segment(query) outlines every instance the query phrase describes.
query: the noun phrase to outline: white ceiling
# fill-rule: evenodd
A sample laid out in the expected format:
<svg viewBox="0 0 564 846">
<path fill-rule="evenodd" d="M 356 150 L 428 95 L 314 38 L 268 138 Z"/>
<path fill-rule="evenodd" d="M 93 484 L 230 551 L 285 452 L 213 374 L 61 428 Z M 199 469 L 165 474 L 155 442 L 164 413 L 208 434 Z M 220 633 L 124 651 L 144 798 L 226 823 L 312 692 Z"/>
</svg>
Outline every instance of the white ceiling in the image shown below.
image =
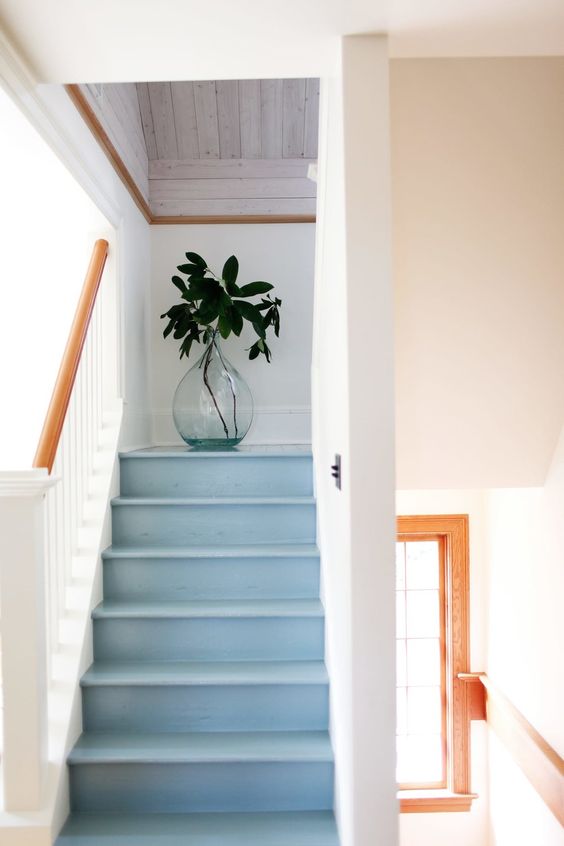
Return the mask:
<svg viewBox="0 0 564 846">
<path fill-rule="evenodd" d="M 0 25 L 42 82 L 69 82 L 252 78 L 325 75 L 334 63 L 336 39 L 341 35 L 388 32 L 392 56 L 479 56 L 564 55 L 564 0 L 305 0 L 216 0 L 212 4 L 185 0 L 29 0 L 0 0 Z"/>
</svg>

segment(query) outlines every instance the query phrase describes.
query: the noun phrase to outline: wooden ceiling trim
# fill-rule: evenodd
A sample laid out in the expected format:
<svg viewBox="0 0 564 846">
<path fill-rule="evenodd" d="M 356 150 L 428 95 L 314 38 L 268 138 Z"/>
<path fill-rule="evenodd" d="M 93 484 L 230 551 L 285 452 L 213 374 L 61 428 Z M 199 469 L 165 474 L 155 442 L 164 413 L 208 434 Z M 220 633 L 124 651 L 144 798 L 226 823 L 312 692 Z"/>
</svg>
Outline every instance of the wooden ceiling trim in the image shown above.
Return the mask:
<svg viewBox="0 0 564 846">
<path fill-rule="evenodd" d="M 220 158 L 220 149 L 216 86 L 214 81 L 200 81 L 194 83 L 194 91 L 200 158 L 207 158 L 216 159 Z"/>
<path fill-rule="evenodd" d="M 293 224 L 316 223 L 316 218 L 315 214 L 295 214 L 291 215 L 221 215 L 183 216 L 179 215 L 175 216 L 159 216 L 154 218 L 153 225 L 177 225 L 242 224 Z"/>
<path fill-rule="evenodd" d="M 104 126 L 108 137 L 134 179 L 142 195 L 148 200 L 147 155 L 144 136 L 137 130 L 136 121 L 139 121 L 138 105 L 134 111 L 127 102 L 130 85 L 132 94 L 136 99 L 136 92 L 134 84 L 112 85 L 102 84 L 98 85 L 83 85 L 79 87 L 86 101 L 97 118 Z M 123 91 L 127 92 L 126 96 L 120 96 Z"/>
<path fill-rule="evenodd" d="M 144 197 L 113 143 L 78 85 L 70 84 L 65 86 L 65 90 L 106 155 L 137 206 L 149 224 L 153 222 L 153 215 Z"/>
</svg>

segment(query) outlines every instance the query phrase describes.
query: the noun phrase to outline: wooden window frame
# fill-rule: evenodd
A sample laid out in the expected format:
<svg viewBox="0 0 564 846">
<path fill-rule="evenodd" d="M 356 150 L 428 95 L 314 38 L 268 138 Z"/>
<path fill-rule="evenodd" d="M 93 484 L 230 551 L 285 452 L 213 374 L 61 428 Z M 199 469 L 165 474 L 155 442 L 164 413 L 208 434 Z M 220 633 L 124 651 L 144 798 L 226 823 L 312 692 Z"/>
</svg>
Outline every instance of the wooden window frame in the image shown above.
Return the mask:
<svg viewBox="0 0 564 846">
<path fill-rule="evenodd" d="M 425 515 L 401 516 L 397 518 L 398 541 L 441 538 L 444 579 L 444 597 L 442 615 L 444 622 L 444 707 L 446 711 L 446 789 L 403 789 L 398 792 L 401 812 L 424 812 L 469 811 L 475 795 L 470 792 L 470 726 L 471 716 L 465 683 L 458 675 L 469 672 L 469 540 L 468 515 Z"/>
</svg>

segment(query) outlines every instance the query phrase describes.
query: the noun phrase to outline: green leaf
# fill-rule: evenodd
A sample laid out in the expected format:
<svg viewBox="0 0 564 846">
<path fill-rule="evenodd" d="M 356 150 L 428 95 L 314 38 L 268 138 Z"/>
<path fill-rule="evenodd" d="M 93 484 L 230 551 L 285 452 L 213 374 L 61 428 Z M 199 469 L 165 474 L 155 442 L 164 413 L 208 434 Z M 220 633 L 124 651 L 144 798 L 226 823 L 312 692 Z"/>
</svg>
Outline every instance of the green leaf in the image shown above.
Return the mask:
<svg viewBox="0 0 564 846">
<path fill-rule="evenodd" d="M 207 269 L 207 263 L 200 255 L 193 252 L 186 252 L 186 258 L 192 263 L 197 265 L 203 269 Z"/>
<path fill-rule="evenodd" d="M 273 285 L 269 283 L 261 281 L 255 281 L 247 284 L 240 288 L 239 296 L 245 297 L 254 296 L 259 294 L 263 294 L 273 289 Z"/>
<path fill-rule="evenodd" d="M 237 309 L 232 305 L 230 314 L 231 318 L 231 322 L 232 330 L 236 336 L 240 336 L 243 326 L 243 319 L 241 315 Z"/>
<path fill-rule="evenodd" d="M 240 290 L 238 286 L 234 282 L 230 281 L 226 281 L 226 287 L 227 293 L 231 296 L 240 296 Z"/>
<path fill-rule="evenodd" d="M 255 323 L 262 325 L 262 316 L 258 308 L 254 304 L 239 300 L 235 300 L 234 305 L 237 309 L 243 318 L 254 324 Z"/>
<path fill-rule="evenodd" d="M 183 293 L 187 291 L 187 287 L 184 281 L 179 277 L 175 275 L 171 278 L 172 283 Z"/>
<path fill-rule="evenodd" d="M 253 344 L 249 351 L 249 359 L 251 360 L 256 359 L 259 355 L 260 353 L 257 344 Z"/>
<path fill-rule="evenodd" d="M 203 278 L 191 277 L 188 289 L 189 296 L 193 299 L 205 299 L 217 297 L 218 293 L 221 288 L 220 284 L 216 280 L 209 278 Z"/>
<path fill-rule="evenodd" d="M 265 328 L 262 322 L 262 320 L 259 324 L 259 322 L 253 323 L 253 327 L 257 335 L 262 339 L 266 338 Z"/>
<path fill-rule="evenodd" d="M 233 255 L 225 262 L 222 272 L 222 277 L 226 284 L 232 284 L 236 282 L 237 277 L 238 273 L 239 265 L 237 258 Z"/>
<path fill-rule="evenodd" d="M 194 276 L 201 277 L 205 274 L 207 268 L 202 268 L 201 266 L 194 264 L 184 264 L 177 267 L 181 272 L 186 274 L 190 276 Z"/>
<path fill-rule="evenodd" d="M 166 312 L 164 314 L 160 315 L 161 319 L 165 317 L 174 318 L 180 314 L 185 312 L 186 306 L 185 304 L 177 304 L 172 307 Z"/>
<path fill-rule="evenodd" d="M 232 301 L 230 297 L 223 288 L 220 288 L 219 295 L 219 311 L 220 315 L 229 315 L 231 311 Z"/>
<path fill-rule="evenodd" d="M 227 339 L 231 331 L 231 321 L 229 315 L 223 314 L 219 316 L 218 324 L 218 328 L 222 338 Z"/>
<path fill-rule="evenodd" d="M 219 316 L 219 301 L 217 300 L 206 301 L 202 301 L 194 316 L 198 323 L 203 324 L 208 324 L 214 321 Z"/>
<path fill-rule="evenodd" d="M 174 322 L 175 321 L 171 320 L 163 332 L 163 337 L 166 339 L 171 332 L 174 326 Z"/>
<path fill-rule="evenodd" d="M 182 264 L 176 268 L 181 272 L 189 276 L 195 276 L 202 277 L 206 271 L 206 269 L 194 264 Z"/>
</svg>

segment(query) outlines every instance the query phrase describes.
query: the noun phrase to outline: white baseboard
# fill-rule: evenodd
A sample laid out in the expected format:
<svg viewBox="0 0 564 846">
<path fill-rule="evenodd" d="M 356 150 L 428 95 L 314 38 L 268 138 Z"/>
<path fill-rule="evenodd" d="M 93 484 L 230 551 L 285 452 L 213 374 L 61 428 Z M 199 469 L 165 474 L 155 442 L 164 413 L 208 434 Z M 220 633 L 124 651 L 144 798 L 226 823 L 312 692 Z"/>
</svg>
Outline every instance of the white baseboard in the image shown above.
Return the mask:
<svg viewBox="0 0 564 846">
<path fill-rule="evenodd" d="M 255 407 L 253 423 L 249 432 L 245 439 L 245 444 L 311 444 L 311 409 L 307 407 L 285 408 L 273 407 L 275 408 Z M 170 409 L 160 409 L 152 411 L 152 423 L 153 443 L 160 445 L 175 445 L 183 443 L 175 428 Z"/>
</svg>

